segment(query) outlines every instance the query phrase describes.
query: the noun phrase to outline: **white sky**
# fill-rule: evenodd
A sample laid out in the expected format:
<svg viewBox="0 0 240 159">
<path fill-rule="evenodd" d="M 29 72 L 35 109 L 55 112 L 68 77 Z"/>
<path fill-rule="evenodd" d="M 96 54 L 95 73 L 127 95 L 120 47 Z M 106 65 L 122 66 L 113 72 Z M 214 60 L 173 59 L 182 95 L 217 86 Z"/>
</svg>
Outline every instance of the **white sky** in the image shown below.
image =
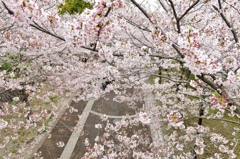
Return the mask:
<svg viewBox="0 0 240 159">
<path fill-rule="evenodd" d="M 158 7 L 159 6 L 157 0 L 135 0 L 140 4 L 145 5 L 149 7 L 153 10 L 155 10 L 157 6 Z"/>
</svg>

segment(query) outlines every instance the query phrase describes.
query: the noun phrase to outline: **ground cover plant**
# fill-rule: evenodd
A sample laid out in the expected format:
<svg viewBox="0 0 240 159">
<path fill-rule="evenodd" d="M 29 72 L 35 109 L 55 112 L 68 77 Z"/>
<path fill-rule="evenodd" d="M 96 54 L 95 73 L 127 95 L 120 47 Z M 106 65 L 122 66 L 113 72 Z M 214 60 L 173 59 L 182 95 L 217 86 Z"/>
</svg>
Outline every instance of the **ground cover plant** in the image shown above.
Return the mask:
<svg viewBox="0 0 240 159">
<path fill-rule="evenodd" d="M 119 102 L 128 102 L 129 106 L 134 106 L 138 101 L 143 103 L 146 97 L 152 94 L 152 101 L 157 103 L 156 107 L 144 106 L 134 119 L 125 119 L 114 125 L 105 128 L 116 136 L 108 138 L 109 134 L 105 134 L 104 140 L 119 140 L 121 151 L 135 158 L 235 158 L 239 157 L 240 123 L 240 110 L 239 106 L 240 90 L 240 45 L 239 41 L 240 19 L 240 2 L 236 0 L 180 0 L 174 1 L 170 0 L 146 1 L 140 4 L 134 0 L 108 0 L 86 1 L 88 8 L 75 11 L 73 7 L 74 15 L 69 10 L 60 15 L 59 8 L 68 8 L 64 1 L 56 0 L 37 1 L 33 0 L 2 0 L 0 11 L 1 32 L 0 39 L 0 57 L 4 58 L 13 53 L 20 63 L 29 65 L 20 67 L 24 73 L 19 75 L 19 69 L 10 69 L 10 62 L 2 60 L 0 72 L 0 84 L 6 89 L 26 89 L 34 92 L 40 86 L 36 84 L 36 77 L 43 77 L 58 89 L 60 93 L 74 96 L 75 101 L 85 100 L 102 97 L 107 93 L 113 91 L 117 94 L 115 100 Z M 143 136 L 134 134 L 130 136 L 116 132 L 121 127 L 126 128 L 140 122 L 144 125 L 150 125 L 156 122 L 155 129 L 163 132 L 163 136 L 158 141 L 144 140 Z M 94 148 L 95 152 L 91 151 L 91 158 L 97 157 L 104 158 L 117 158 L 115 150 L 105 144 L 110 142 L 101 142 Z M 9 123 L 2 112 L 0 122 L 1 132 L 11 128 Z M 141 150 L 141 145 L 150 145 L 147 151 Z M 133 89 L 133 93 L 128 93 L 127 89 Z M 127 148 L 132 145 L 131 153 Z M 128 144 L 122 141 L 127 138 Z M 7 108 L 1 106 L 1 111 Z M 104 153 L 109 151 L 111 149 L 111 153 Z"/>
<path fill-rule="evenodd" d="M 35 145 L 30 144 L 36 141 L 38 136 L 44 133 L 49 131 L 53 128 L 50 123 L 53 119 L 58 117 L 57 115 L 58 111 L 61 106 L 59 103 L 63 98 L 56 96 L 52 91 L 49 86 L 45 84 L 45 87 L 29 94 L 27 103 L 23 99 L 20 94 L 15 90 L 11 92 L 7 91 L 4 92 L 5 96 L 2 95 L 1 97 L 8 97 L 9 101 L 0 101 L 1 113 L 1 128 L 0 147 L 1 145 L 0 154 L 1 158 L 25 158 L 29 156 L 29 152 Z M 44 95 L 44 100 L 42 99 Z M 5 93 L 8 92 L 8 94 Z"/>
</svg>

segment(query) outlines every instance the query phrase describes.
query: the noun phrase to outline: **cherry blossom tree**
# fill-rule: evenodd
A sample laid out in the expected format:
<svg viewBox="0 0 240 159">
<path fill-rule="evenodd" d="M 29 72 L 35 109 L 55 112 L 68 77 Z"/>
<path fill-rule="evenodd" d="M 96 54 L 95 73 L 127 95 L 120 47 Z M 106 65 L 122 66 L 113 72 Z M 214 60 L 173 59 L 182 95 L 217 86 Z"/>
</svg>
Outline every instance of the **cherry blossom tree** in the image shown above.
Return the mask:
<svg viewBox="0 0 240 159">
<path fill-rule="evenodd" d="M 240 67 L 239 63 L 240 59 L 239 32 L 240 28 L 240 2 L 236 0 L 223 1 L 219 0 L 190 0 L 184 1 L 160 0 L 155 3 L 157 9 L 153 10 L 150 6 L 140 4 L 133 0 L 106 0 L 88 1 L 94 8 L 84 10 L 81 14 L 71 15 L 67 14 L 59 15 L 58 5 L 63 2 L 56 0 L 45 0 L 41 1 L 25 0 L 2 0 L 1 11 L 1 20 L 0 57 L 4 57 L 11 53 L 20 57 L 20 70 L 26 72 L 15 78 L 1 68 L 0 84 L 8 89 L 21 88 L 35 89 L 28 84 L 40 76 L 44 76 L 61 91 L 74 96 L 76 101 L 102 97 L 108 92 L 114 91 L 117 96 L 115 100 L 119 102 L 128 101 L 130 107 L 139 102 L 144 102 L 144 98 L 150 94 L 158 106 L 149 108 L 146 104 L 136 119 L 124 119 L 114 126 L 107 125 L 106 129 L 110 132 L 114 131 L 116 139 L 127 148 L 129 143 L 132 151 L 126 153 L 135 158 L 236 158 L 239 139 L 239 130 Z M 146 140 L 141 135 L 131 136 L 123 136 L 118 133 L 116 126 L 125 126 L 137 123 L 142 124 L 161 123 L 154 128 L 157 130 L 162 127 L 164 138 L 152 145 L 150 139 Z M 119 149 L 109 146 L 105 150 L 103 145 L 109 144 L 114 139 L 110 138 L 108 133 L 104 136 L 87 155 L 93 158 L 97 156 L 108 158 L 117 158 L 116 153 Z M 224 127 L 229 126 L 230 135 L 223 130 L 219 131 L 212 126 L 209 122 L 218 123 Z M 136 147 L 142 144 L 150 149 L 144 153 L 142 148 Z M 7 125 L 6 121 L 2 120 L 0 129 L 4 129 Z M 31 63 L 29 67 L 23 70 L 25 63 Z M 128 89 L 134 89 L 133 93 L 128 93 Z M 106 89 L 101 89 L 104 82 Z M 108 149 L 110 153 L 102 153 Z M 128 143 L 123 142 L 126 138 Z"/>
</svg>

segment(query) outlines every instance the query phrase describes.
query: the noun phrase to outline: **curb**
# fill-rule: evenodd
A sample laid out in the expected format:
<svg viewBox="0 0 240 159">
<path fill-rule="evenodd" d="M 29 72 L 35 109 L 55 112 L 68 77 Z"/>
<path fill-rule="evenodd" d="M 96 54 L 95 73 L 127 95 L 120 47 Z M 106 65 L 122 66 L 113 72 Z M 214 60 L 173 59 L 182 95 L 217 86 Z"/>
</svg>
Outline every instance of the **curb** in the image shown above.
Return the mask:
<svg viewBox="0 0 240 159">
<path fill-rule="evenodd" d="M 73 99 L 66 98 L 68 99 L 64 99 L 58 103 L 62 105 L 57 113 L 55 114 L 59 115 L 51 121 L 49 122 L 48 126 L 52 127 L 48 130 L 48 131 L 41 134 L 35 138 L 33 142 L 32 142 L 27 146 L 25 147 L 26 151 L 22 156 L 21 154 L 21 158 L 26 159 L 31 159 L 35 156 L 34 155 L 43 144 L 46 139 L 58 122 L 59 118 L 60 117 L 64 114 L 70 104 L 71 104 L 72 100 Z M 15 157 L 17 157 L 16 155 Z"/>
</svg>

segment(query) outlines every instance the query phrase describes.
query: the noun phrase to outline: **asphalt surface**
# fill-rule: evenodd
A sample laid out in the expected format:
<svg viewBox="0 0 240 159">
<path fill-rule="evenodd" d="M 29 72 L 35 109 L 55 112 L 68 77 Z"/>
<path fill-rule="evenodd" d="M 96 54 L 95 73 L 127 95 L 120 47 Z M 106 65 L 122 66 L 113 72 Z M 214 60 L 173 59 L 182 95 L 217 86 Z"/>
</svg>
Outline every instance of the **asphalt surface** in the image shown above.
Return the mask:
<svg viewBox="0 0 240 159">
<path fill-rule="evenodd" d="M 80 115 L 86 114 L 86 107 L 90 103 L 82 101 L 78 103 L 72 102 L 71 105 L 74 109 L 78 110 L 78 112 L 70 112 L 69 108 L 65 113 L 60 119 L 57 125 L 53 129 L 50 136 L 46 140 L 42 146 L 38 151 L 44 159 L 79 159 L 87 152 L 86 147 L 84 144 L 86 138 L 88 138 L 90 145 L 94 145 L 95 140 L 96 136 L 100 136 L 104 133 L 104 129 L 96 129 L 95 124 L 104 124 L 99 115 L 105 114 L 111 116 L 110 122 L 113 122 L 118 119 L 117 117 L 121 116 L 130 115 L 134 115 L 137 110 L 143 105 L 139 102 L 135 108 L 131 108 L 125 103 L 118 103 L 112 100 L 115 96 L 115 93 L 111 93 L 106 96 L 108 100 L 105 98 L 101 98 L 93 103 L 92 107 L 88 107 L 95 113 L 89 112 L 84 122 L 80 121 L 83 118 L 79 118 Z M 82 127 L 78 125 L 79 122 L 84 124 L 82 130 L 80 130 L 79 136 L 73 138 L 74 134 L 78 128 L 78 130 Z M 73 151 L 65 150 L 63 149 L 69 149 L 68 145 L 74 145 Z M 56 144 L 60 142 L 64 143 L 63 147 Z M 142 129 L 142 127 L 140 126 L 134 129 Z M 68 143 L 69 142 L 76 142 L 76 144 Z M 129 133 L 132 133 L 133 130 L 129 130 Z M 115 115 L 117 119 L 114 119 Z M 37 159 L 37 157 L 32 158 Z"/>
</svg>

